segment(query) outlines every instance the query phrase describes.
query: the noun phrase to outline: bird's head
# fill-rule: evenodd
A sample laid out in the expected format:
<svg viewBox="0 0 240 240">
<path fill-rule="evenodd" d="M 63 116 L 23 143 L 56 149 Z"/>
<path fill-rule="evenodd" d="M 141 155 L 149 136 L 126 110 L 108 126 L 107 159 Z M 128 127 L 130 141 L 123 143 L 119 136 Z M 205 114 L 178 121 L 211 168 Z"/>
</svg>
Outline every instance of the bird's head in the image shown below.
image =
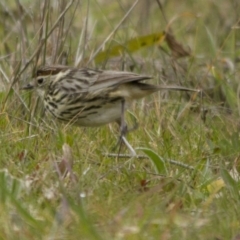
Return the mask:
<svg viewBox="0 0 240 240">
<path fill-rule="evenodd" d="M 51 65 L 49 66 L 43 66 L 39 68 L 36 72 L 35 76 L 32 81 L 22 88 L 24 90 L 37 90 L 38 94 L 42 97 L 44 97 L 46 92 L 47 92 L 52 84 L 54 85 L 58 83 L 60 79 L 64 79 L 66 75 L 68 75 L 71 70 L 71 68 L 67 66 L 57 65 Z"/>
<path fill-rule="evenodd" d="M 42 97 L 44 97 L 45 93 L 49 87 L 51 80 L 51 75 L 47 75 L 45 76 L 38 76 L 35 78 L 30 82 L 26 85 L 22 87 L 22 90 L 37 90 L 38 94 Z"/>
</svg>

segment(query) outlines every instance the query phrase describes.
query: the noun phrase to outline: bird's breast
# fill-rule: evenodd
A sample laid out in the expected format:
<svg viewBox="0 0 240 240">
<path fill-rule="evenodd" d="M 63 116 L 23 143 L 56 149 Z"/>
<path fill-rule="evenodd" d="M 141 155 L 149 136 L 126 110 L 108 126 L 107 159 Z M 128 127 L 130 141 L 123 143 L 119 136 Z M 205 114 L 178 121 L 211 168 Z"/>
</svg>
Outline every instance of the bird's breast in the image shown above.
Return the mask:
<svg viewBox="0 0 240 240">
<path fill-rule="evenodd" d="M 87 100 L 81 99 L 72 99 L 72 101 L 68 101 L 64 100 L 64 96 L 60 97 L 63 99 L 60 101 L 54 97 L 47 96 L 44 101 L 45 108 L 51 115 L 60 120 L 74 124 L 80 126 L 92 127 L 99 126 L 113 122 L 117 120 L 121 117 L 122 109 L 122 98 L 118 97 L 108 98 L 96 98 Z"/>
</svg>

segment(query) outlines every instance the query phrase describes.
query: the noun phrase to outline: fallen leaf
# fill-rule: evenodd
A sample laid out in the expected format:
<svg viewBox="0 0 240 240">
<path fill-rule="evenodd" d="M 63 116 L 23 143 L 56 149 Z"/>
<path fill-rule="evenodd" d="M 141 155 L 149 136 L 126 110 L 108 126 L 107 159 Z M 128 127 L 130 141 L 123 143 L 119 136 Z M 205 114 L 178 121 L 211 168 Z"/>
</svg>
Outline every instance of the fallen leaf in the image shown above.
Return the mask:
<svg viewBox="0 0 240 240">
<path fill-rule="evenodd" d="M 177 41 L 172 33 L 166 32 L 165 35 L 165 40 L 167 43 L 172 52 L 172 56 L 175 58 L 177 58 L 186 57 L 191 55 L 191 53 L 190 49 L 188 49 L 184 48 L 182 44 L 181 44 Z"/>
</svg>

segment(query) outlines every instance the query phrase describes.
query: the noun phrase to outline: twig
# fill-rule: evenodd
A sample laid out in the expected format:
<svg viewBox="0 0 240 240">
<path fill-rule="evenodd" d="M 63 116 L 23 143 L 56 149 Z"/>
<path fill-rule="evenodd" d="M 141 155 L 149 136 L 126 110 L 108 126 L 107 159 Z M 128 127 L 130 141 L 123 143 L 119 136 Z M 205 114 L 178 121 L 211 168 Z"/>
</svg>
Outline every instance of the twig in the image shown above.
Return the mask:
<svg viewBox="0 0 240 240">
<path fill-rule="evenodd" d="M 140 0 L 136 0 L 132 6 L 121 20 L 119 23 L 114 29 L 107 37 L 95 52 L 91 57 L 89 61 L 88 60 L 87 65 L 91 62 L 102 49 L 103 47 L 106 43 L 114 34 L 126 19 L 134 8 L 138 2 Z"/>
<path fill-rule="evenodd" d="M 160 1 L 158 0 L 156 0 L 157 3 L 159 7 L 164 19 L 167 24 L 168 22 L 167 17 L 166 16 L 162 5 Z"/>
<path fill-rule="evenodd" d="M 104 156 L 111 157 L 126 158 L 130 158 L 134 157 L 138 159 L 144 159 L 148 158 L 147 156 L 143 155 L 136 155 L 134 156 L 130 154 L 118 154 L 111 153 L 107 154 L 103 154 Z M 167 159 L 163 160 L 173 165 L 179 166 L 185 168 L 192 170 L 196 170 L 195 169 L 193 166 L 186 164 L 180 162 L 175 160 L 169 159 Z"/>
</svg>

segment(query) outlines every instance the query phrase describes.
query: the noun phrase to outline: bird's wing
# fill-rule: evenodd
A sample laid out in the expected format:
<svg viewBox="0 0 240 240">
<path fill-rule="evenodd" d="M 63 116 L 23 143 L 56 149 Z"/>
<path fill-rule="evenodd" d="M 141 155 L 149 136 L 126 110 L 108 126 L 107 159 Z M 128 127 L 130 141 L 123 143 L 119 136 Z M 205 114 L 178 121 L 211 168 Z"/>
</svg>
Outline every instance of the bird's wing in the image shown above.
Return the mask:
<svg viewBox="0 0 240 240">
<path fill-rule="evenodd" d="M 136 74 L 137 73 L 118 71 L 102 71 L 98 76 L 97 80 L 90 86 L 89 90 L 93 90 L 92 91 L 100 89 L 118 86 L 122 84 L 132 82 L 144 80 L 149 79 L 152 77 Z"/>
<path fill-rule="evenodd" d="M 130 82 L 139 81 L 146 79 L 150 79 L 151 77 L 141 75 L 129 72 L 117 71 L 111 71 L 95 70 L 87 68 L 82 68 L 84 69 L 73 69 L 73 71 L 69 72 L 70 78 L 75 79 L 81 82 L 84 87 L 85 85 L 86 90 L 91 91 L 96 91 L 101 89 L 105 89 L 121 85 L 122 84 Z"/>
</svg>

